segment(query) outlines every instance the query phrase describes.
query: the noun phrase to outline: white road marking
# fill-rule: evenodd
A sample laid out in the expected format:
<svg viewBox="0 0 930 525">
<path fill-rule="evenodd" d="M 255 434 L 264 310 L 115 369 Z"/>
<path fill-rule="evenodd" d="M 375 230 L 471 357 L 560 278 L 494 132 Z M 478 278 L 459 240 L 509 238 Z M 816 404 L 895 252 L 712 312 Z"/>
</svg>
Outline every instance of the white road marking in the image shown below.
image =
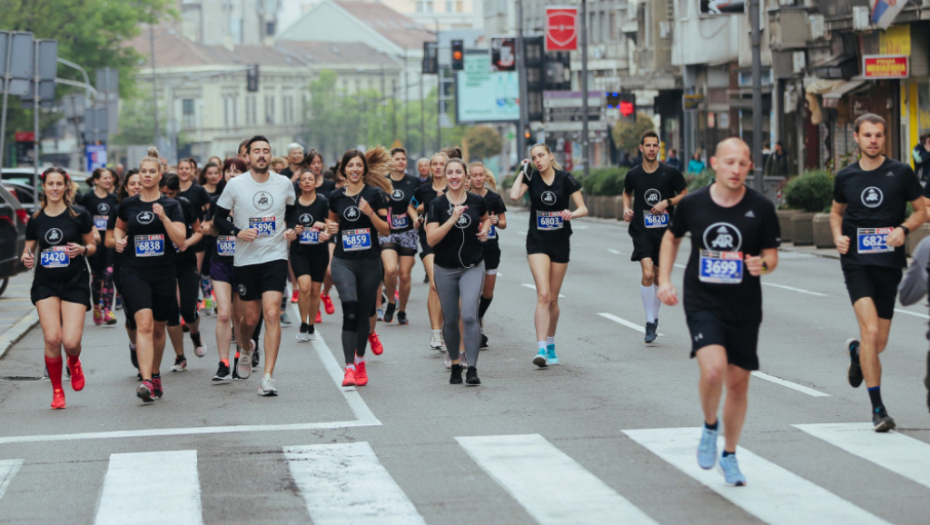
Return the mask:
<svg viewBox="0 0 930 525">
<path fill-rule="evenodd" d="M 524 283 L 520 285 L 522 286 L 531 289 L 535 291 L 536 289 L 535 285 L 533 284 L 528 283 Z M 566 296 L 562 294 L 559 294 L 559 298 L 565 298 Z"/>
<path fill-rule="evenodd" d="M 367 442 L 355 443 L 285 447 L 284 452 L 293 478 L 301 492 L 311 518 L 316 525 L 349 525 L 358 523 L 375 524 L 426 524 L 413 504 L 383 466 Z"/>
<path fill-rule="evenodd" d="M 613 249 L 607 249 L 608 252 L 615 255 L 622 255 L 622 254 L 619 250 Z"/>
<path fill-rule="evenodd" d="M 790 286 L 783 285 L 762 281 L 762 284 L 766 286 L 774 287 L 797 292 L 799 293 L 822 297 L 826 297 L 827 294 L 807 290 Z"/>
<path fill-rule="evenodd" d="M 685 265 L 676 263 L 672 265 L 674 266 L 674 267 L 682 269 L 686 269 L 688 267 Z"/>
<path fill-rule="evenodd" d="M 154 452 L 111 455 L 108 470 L 105 477 L 100 501 L 94 525 L 120 525 L 130 523 L 163 524 L 169 525 L 181 523 L 194 525 L 203 523 L 197 463 L 197 452 L 193 450 Z"/>
<path fill-rule="evenodd" d="M 894 311 L 895 312 L 899 313 L 913 316 L 925 319 L 930 319 L 930 316 L 929 316 L 925 314 L 918 313 L 896 308 Z"/>
<path fill-rule="evenodd" d="M 681 471 L 739 507 L 763 521 L 773 525 L 793 525 L 799 523 L 815 523 L 819 525 L 874 524 L 887 524 L 887 522 L 805 479 L 741 447 L 737 450 L 741 471 L 746 475 L 748 483 L 743 487 L 731 487 L 725 484 L 720 471 L 700 469 L 695 456 L 701 433 L 701 428 L 669 428 L 663 429 L 623 430 L 626 435 Z"/>
<path fill-rule="evenodd" d="M 639 332 L 641 333 L 645 333 L 645 328 L 643 325 L 639 325 L 632 322 L 609 313 L 602 312 L 598 314 L 598 315 Z M 659 333 L 658 336 L 664 336 L 664 334 Z"/>
<path fill-rule="evenodd" d="M 22 464 L 22 460 L 0 460 L 0 498 L 2 498 L 13 478 L 16 475 Z"/>
<path fill-rule="evenodd" d="M 831 395 L 808 387 L 773 376 L 760 371 L 752 371 L 751 375 L 758 378 L 786 387 L 813 397 L 831 397 Z"/>
<path fill-rule="evenodd" d="M 457 437 L 456 439 L 474 461 L 516 500 L 539 524 L 546 525 L 577 523 L 581 520 L 586 523 L 656 524 L 651 518 L 541 436 L 533 434 L 471 437 Z"/>
<path fill-rule="evenodd" d="M 793 426 L 830 444 L 869 461 L 926 487 L 930 488 L 930 444 L 918 440 L 897 432 L 883 434 L 875 433 L 870 423 L 832 423 L 830 424 L 799 424 Z"/>
</svg>

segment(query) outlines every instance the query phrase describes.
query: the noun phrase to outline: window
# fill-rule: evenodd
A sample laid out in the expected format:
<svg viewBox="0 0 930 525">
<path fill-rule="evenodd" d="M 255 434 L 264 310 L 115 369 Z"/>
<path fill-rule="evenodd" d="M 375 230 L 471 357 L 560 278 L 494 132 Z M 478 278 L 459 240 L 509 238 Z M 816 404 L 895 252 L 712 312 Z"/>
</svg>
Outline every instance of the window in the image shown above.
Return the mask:
<svg viewBox="0 0 930 525">
<path fill-rule="evenodd" d="M 461 0 L 457 0 L 455 3 L 455 12 L 458 13 L 462 13 L 463 11 L 463 3 Z"/>
<path fill-rule="evenodd" d="M 234 95 L 224 95 L 223 99 L 224 101 L 224 120 L 226 128 L 238 127 L 237 102 L 237 97 Z"/>
<path fill-rule="evenodd" d="M 426 12 L 428 13 L 432 13 L 434 12 L 433 1 L 430 0 L 426 2 Z"/>
<path fill-rule="evenodd" d="M 418 0 L 416 4 L 416 12 L 419 13 L 425 13 L 426 9 L 425 4 L 426 4 L 425 0 Z"/>
<path fill-rule="evenodd" d="M 265 95 L 265 123 L 270 125 L 275 123 L 275 99 L 274 95 Z"/>
<path fill-rule="evenodd" d="M 195 108 L 195 101 L 192 99 L 182 99 L 182 127 L 189 128 L 196 127 Z"/>
<path fill-rule="evenodd" d="M 257 100 L 255 95 L 248 95 L 246 98 L 246 116 L 245 114 L 246 121 L 246 125 L 253 126 L 257 124 Z"/>
<path fill-rule="evenodd" d="M 453 11 L 453 1 L 449 0 L 446 0 L 445 5 L 445 12 L 448 13 L 452 13 Z"/>
<path fill-rule="evenodd" d="M 287 95 L 282 97 L 282 113 L 283 123 L 289 124 L 294 122 L 294 97 L 291 95 Z"/>
</svg>

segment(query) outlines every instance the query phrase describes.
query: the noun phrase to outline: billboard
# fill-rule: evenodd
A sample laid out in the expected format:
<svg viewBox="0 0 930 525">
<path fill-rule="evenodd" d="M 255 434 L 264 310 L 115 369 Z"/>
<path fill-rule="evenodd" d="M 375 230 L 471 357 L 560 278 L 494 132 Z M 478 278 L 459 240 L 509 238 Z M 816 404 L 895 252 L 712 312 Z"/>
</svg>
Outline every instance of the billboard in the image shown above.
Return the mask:
<svg viewBox="0 0 930 525">
<path fill-rule="evenodd" d="M 700 0 L 700 11 L 702 15 L 713 15 L 736 14 L 744 13 L 746 4 L 745 0 Z"/>
<path fill-rule="evenodd" d="M 545 46 L 547 52 L 564 51 L 576 51 L 578 48 L 578 17 L 577 8 L 573 7 L 546 7 Z"/>
<path fill-rule="evenodd" d="M 455 73 L 456 98 L 456 118 L 459 123 L 472 122 L 519 121 L 519 81 L 517 72 L 493 72 L 488 51 L 466 51 L 465 56 L 464 70 Z"/>
<path fill-rule="evenodd" d="M 496 72 L 505 71 L 516 71 L 516 38 L 508 37 L 506 38 L 491 38 L 491 70 Z"/>
<path fill-rule="evenodd" d="M 884 55 L 863 55 L 863 77 L 869 79 L 882 79 L 907 78 L 909 75 L 909 64 L 907 56 Z"/>
</svg>

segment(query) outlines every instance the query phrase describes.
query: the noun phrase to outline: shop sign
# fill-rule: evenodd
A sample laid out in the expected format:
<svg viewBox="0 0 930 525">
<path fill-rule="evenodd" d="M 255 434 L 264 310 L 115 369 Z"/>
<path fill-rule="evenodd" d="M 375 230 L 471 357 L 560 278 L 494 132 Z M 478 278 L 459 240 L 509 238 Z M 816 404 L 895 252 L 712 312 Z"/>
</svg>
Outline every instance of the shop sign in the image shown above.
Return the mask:
<svg viewBox="0 0 930 525">
<path fill-rule="evenodd" d="M 867 97 L 856 97 L 851 99 L 850 109 L 852 118 L 855 119 L 864 114 L 871 113 L 871 99 Z"/>
<path fill-rule="evenodd" d="M 899 55 L 863 55 L 863 77 L 869 79 L 884 79 L 907 78 L 909 73 L 909 65 L 907 56 Z"/>
</svg>

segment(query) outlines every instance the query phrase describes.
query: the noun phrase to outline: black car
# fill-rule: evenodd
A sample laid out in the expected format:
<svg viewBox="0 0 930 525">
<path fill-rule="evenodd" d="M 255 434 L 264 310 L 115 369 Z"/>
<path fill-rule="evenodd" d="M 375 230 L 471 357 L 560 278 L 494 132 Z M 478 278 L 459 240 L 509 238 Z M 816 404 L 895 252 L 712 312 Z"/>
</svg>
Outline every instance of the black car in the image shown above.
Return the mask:
<svg viewBox="0 0 930 525">
<path fill-rule="evenodd" d="M 29 217 L 28 212 L 18 200 L 4 187 L 0 187 L 0 296 L 4 292 L 11 277 L 25 270 L 20 261 L 20 257 L 24 249 L 25 241 L 26 224 Z"/>
</svg>

